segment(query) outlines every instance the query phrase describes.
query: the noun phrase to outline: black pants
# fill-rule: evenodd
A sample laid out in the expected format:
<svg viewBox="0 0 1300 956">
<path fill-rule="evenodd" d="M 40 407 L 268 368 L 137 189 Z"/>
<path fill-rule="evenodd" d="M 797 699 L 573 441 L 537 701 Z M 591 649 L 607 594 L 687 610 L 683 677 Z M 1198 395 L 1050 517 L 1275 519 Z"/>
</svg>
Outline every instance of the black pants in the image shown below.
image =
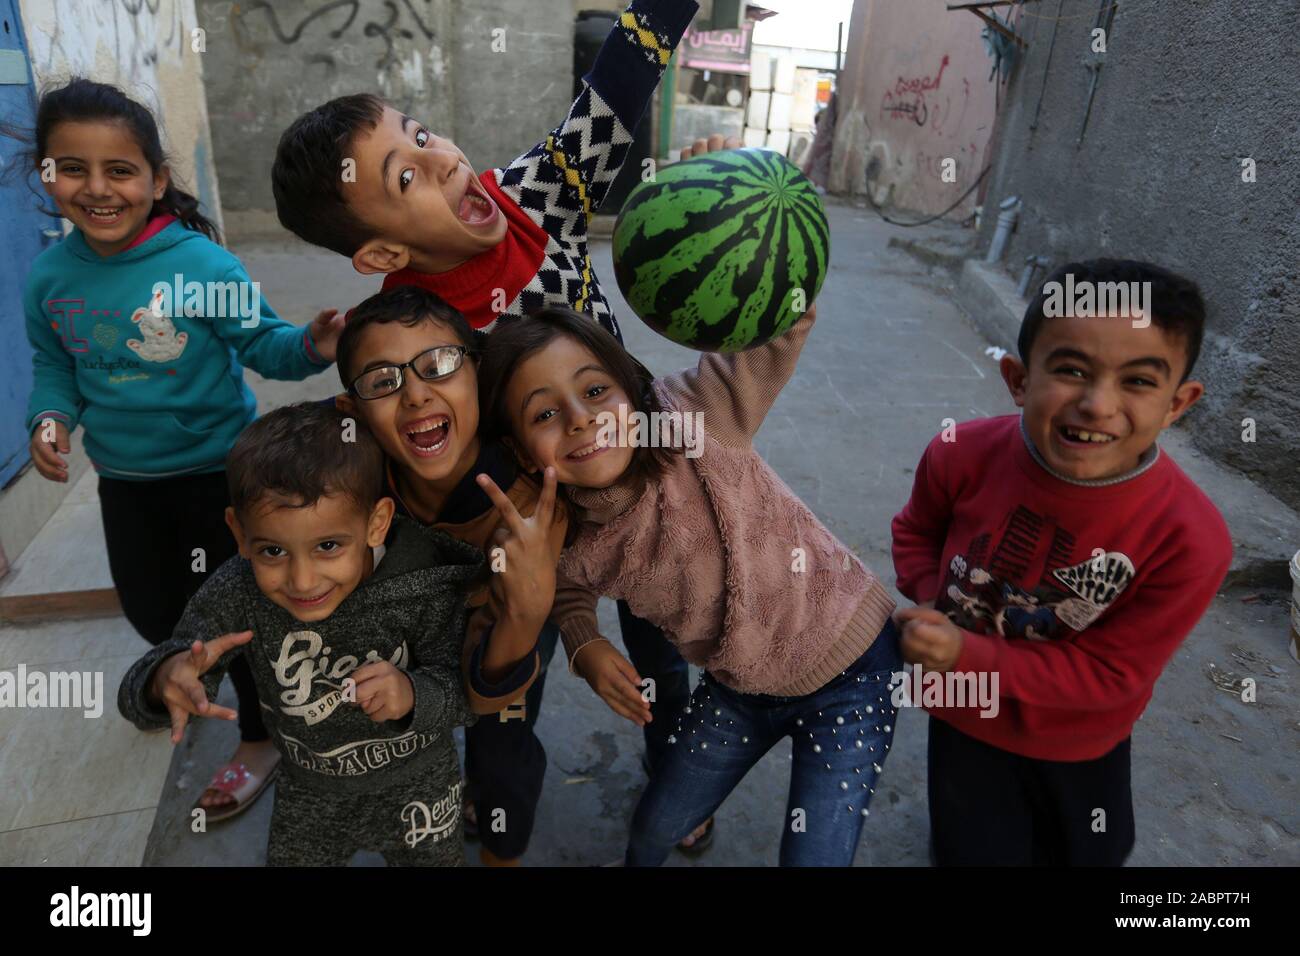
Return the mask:
<svg viewBox="0 0 1300 956">
<path fill-rule="evenodd" d="M 188 602 L 211 573 L 238 551 L 223 515 L 229 502 L 225 471 L 203 474 L 148 481 L 128 481 L 100 476 L 98 489 L 111 574 L 126 619 L 153 646 L 171 638 Z M 238 655 L 228 671 L 237 692 L 241 738 L 247 742 L 269 739 L 261 715 L 253 675 L 243 655 Z M 194 571 L 196 549 L 204 549 L 203 571 Z"/>
<path fill-rule="evenodd" d="M 547 763 L 546 753 L 534 730 L 540 711 L 548 667 L 558 639 L 558 630 L 548 623 L 537 639 L 543 670 L 521 701 L 499 714 L 484 716 L 466 730 L 466 777 L 470 785 L 482 845 L 499 859 L 514 859 L 525 853 L 533 831 Z M 666 746 L 673 719 L 690 701 L 689 667 L 657 627 L 634 616 L 621 600 L 618 609 L 623 639 L 629 658 L 641 676 L 655 680 L 655 693 L 651 705 L 652 721 L 644 729 L 647 757 L 653 767 Z"/>
<path fill-rule="evenodd" d="M 1130 776 L 1130 739 L 1126 739 L 1100 758 L 1077 762 L 1051 761 L 1024 757 L 978 741 L 936 718 L 929 718 L 928 787 L 932 855 L 937 866 L 990 865 L 1021 866 L 1120 866 L 1131 852 L 1135 838 Z"/>
</svg>

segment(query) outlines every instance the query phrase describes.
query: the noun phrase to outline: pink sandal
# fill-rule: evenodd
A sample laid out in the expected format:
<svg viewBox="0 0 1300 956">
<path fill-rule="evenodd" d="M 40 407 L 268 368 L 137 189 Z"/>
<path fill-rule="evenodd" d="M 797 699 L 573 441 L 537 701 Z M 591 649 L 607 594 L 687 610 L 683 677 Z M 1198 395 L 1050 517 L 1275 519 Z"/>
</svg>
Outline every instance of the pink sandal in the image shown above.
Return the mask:
<svg viewBox="0 0 1300 956">
<path fill-rule="evenodd" d="M 213 790 L 233 797 L 236 802 L 214 807 L 202 807 L 202 793 L 193 808 L 203 810 L 209 823 L 221 822 L 238 815 L 252 805 L 275 777 L 279 768 L 278 764 L 261 780 L 242 762 L 232 762 L 218 769 L 203 793 Z"/>
</svg>

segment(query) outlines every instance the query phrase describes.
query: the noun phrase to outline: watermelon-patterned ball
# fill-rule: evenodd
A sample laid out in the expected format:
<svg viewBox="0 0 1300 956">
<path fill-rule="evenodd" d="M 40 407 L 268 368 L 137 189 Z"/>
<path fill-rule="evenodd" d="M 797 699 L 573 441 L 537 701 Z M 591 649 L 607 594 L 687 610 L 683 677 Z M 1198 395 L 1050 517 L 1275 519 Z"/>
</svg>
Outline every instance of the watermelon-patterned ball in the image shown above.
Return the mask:
<svg viewBox="0 0 1300 956">
<path fill-rule="evenodd" d="M 760 345 L 786 332 L 813 303 L 826 274 L 829 257 L 829 228 L 823 204 L 809 180 L 782 155 L 768 150 L 747 148 L 712 152 L 661 168 L 653 181 L 640 184 L 626 199 L 614 230 L 613 251 L 617 283 L 631 308 L 650 327 L 680 345 L 703 351 L 736 352 Z"/>
</svg>

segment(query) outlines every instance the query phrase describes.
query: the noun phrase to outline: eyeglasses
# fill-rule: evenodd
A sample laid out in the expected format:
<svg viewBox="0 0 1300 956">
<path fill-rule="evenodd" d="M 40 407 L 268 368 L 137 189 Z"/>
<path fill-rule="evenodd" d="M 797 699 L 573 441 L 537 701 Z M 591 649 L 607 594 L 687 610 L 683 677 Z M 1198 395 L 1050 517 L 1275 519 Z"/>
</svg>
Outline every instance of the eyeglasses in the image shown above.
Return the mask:
<svg viewBox="0 0 1300 956">
<path fill-rule="evenodd" d="M 385 397 L 400 390 L 404 382 L 404 370 L 409 367 L 424 381 L 436 381 L 447 377 L 459 370 L 463 363 L 464 356 L 472 351 L 469 347 L 445 345 L 435 347 L 421 353 L 410 361 L 401 365 L 384 365 L 367 370 L 357 377 L 349 387 L 349 391 L 361 399 L 369 401 Z"/>
</svg>

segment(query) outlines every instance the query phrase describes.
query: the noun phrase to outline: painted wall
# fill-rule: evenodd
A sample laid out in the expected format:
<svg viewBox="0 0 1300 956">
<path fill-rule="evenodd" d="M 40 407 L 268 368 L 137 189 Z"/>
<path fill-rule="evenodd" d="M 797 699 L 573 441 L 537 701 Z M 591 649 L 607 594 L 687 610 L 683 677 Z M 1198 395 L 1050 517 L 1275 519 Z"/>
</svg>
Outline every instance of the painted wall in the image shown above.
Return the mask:
<svg viewBox="0 0 1300 956">
<path fill-rule="evenodd" d="M 456 142 L 479 170 L 506 163 L 531 146 L 564 117 L 570 103 L 573 50 L 572 0 L 291 0 L 236 2 L 229 0 L 197 0 L 199 21 L 208 31 L 208 96 L 215 133 L 215 154 L 232 233 L 279 232 L 270 189 L 270 172 L 279 135 L 299 114 L 336 96 L 372 91 Z M 505 45 L 493 44 L 496 29 Z"/>
<path fill-rule="evenodd" d="M 29 51 L 38 89 L 59 85 L 75 74 L 121 86 L 128 94 L 149 106 L 159 120 L 174 174 L 187 189 L 199 197 L 208 215 L 220 224 L 221 206 L 204 90 L 204 54 L 193 51 L 191 41 L 197 18 L 192 0 L 20 0 Z"/>
<path fill-rule="evenodd" d="M 877 202 L 930 215 L 946 208 L 970 187 L 986 164 L 996 107 L 994 83 L 989 80 L 992 62 L 984 50 L 980 21 L 967 11 L 946 11 L 946 0 L 856 0 L 848 32 L 846 59 L 838 90 L 838 120 L 831 162 L 830 189 L 837 193 L 862 194 L 870 185 Z M 964 219 L 974 210 L 978 189 L 951 213 L 953 218 Z M 955 182 L 943 182 L 944 159 L 955 159 Z"/>
<path fill-rule="evenodd" d="M 1195 375 L 1207 384 L 1207 394 L 1185 425 L 1203 451 L 1247 473 L 1293 507 L 1300 507 L 1300 234 L 1300 145 L 1294 104 L 1300 99 L 1300 6 L 1259 0 L 1206 0 L 1193 4 L 1122 4 L 1111 28 L 1086 129 L 1080 141 L 1092 74 L 1085 68 L 1097 4 L 1089 4 L 1088 16 L 1060 21 L 1049 68 L 1053 20 L 1025 17 L 1023 31 L 1030 50 L 1006 90 L 985 208 L 1018 194 L 1025 205 L 1004 261 L 1015 272 L 1029 255 L 1048 255 L 1054 264 L 1101 255 L 1150 259 L 1196 279 L 1209 303 L 1207 336 Z M 996 217 L 986 215 L 978 249 L 986 251 Z M 1255 161 L 1255 183 L 1243 182 L 1243 158 Z M 1242 441 L 1247 418 L 1255 421 L 1255 442 Z"/>
</svg>

